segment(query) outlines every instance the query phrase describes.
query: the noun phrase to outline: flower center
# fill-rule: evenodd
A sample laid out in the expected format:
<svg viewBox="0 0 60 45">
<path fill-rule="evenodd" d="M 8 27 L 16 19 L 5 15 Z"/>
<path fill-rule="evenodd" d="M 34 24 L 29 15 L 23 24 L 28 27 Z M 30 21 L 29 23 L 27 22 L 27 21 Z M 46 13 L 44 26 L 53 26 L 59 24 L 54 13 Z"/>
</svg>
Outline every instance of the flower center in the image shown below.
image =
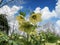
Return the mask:
<svg viewBox="0 0 60 45">
<path fill-rule="evenodd" d="M 36 19 L 36 15 L 33 15 L 32 18 L 35 19 Z"/>
<path fill-rule="evenodd" d="M 24 19 L 22 18 L 24 17 L 20 16 L 21 19 Z"/>
</svg>

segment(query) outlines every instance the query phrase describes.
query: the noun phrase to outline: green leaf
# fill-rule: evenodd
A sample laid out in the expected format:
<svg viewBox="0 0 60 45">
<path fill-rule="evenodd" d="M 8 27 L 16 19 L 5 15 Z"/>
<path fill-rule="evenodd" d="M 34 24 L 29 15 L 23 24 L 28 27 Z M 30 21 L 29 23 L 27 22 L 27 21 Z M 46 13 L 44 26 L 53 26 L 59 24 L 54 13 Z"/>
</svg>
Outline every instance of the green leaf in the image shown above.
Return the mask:
<svg viewBox="0 0 60 45">
<path fill-rule="evenodd" d="M 24 16 L 25 18 L 26 14 L 26 13 L 21 11 L 20 10 L 20 15 Z"/>
</svg>

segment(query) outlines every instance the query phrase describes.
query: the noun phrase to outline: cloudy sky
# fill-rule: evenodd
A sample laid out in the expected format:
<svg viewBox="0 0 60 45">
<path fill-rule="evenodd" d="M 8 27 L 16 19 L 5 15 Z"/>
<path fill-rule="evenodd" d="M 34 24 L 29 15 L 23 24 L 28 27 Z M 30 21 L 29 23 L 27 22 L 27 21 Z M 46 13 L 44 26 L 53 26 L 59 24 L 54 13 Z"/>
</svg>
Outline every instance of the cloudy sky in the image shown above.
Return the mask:
<svg viewBox="0 0 60 45">
<path fill-rule="evenodd" d="M 14 23 L 15 20 L 16 22 L 15 18 L 19 13 L 21 11 L 26 11 L 28 17 L 29 13 L 28 10 L 33 11 L 36 13 L 41 13 L 43 15 L 41 17 L 43 21 L 41 22 L 44 23 L 45 23 L 49 21 L 54 23 L 56 25 L 56 29 L 59 30 L 60 30 L 59 27 L 60 29 L 60 0 L 15 0 L 11 2 L 6 5 L 4 5 L 4 6 L 0 8 L 0 14 L 6 14 L 9 22 L 9 24 L 13 25 Z M 0 6 L 1 6 L 5 3 L 11 0 L 3 0 L 3 2 Z M 16 27 L 17 27 L 17 26 L 16 25 Z"/>
</svg>

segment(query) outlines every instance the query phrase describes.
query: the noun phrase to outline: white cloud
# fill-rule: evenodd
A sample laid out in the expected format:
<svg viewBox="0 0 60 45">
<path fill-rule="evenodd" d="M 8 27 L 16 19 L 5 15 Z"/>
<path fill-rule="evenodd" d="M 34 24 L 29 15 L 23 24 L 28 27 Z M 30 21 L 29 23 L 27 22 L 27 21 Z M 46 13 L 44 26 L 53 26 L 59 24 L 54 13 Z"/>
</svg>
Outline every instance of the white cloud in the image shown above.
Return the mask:
<svg viewBox="0 0 60 45">
<path fill-rule="evenodd" d="M 18 12 L 17 11 L 23 8 L 22 6 L 19 7 L 14 5 L 13 7 L 8 7 L 10 6 L 6 5 L 0 8 L 0 14 L 6 14 L 7 16 L 7 18 L 10 22 L 10 20 L 14 20 L 14 14 Z"/>
<path fill-rule="evenodd" d="M 55 29 L 56 32 L 55 33 L 59 35 L 60 35 L 60 32 L 59 27 L 56 26 Z"/>
<path fill-rule="evenodd" d="M 14 5 L 13 7 L 8 7 L 10 6 L 6 5 L 1 8 L 0 9 L 0 14 L 6 14 L 8 16 L 14 15 L 19 9 L 22 9 L 22 6 L 19 7 Z"/>
<path fill-rule="evenodd" d="M 38 7 L 33 11 L 36 13 L 41 13 L 41 9 L 42 8 Z"/>
<path fill-rule="evenodd" d="M 42 18 L 44 20 L 50 19 L 52 17 L 56 15 L 53 15 L 54 11 L 52 12 L 51 13 L 48 7 L 46 7 L 41 10 Z"/>
<path fill-rule="evenodd" d="M 55 10 L 50 11 L 48 7 L 44 7 L 42 10 L 40 7 L 36 8 L 34 12 L 37 13 L 35 12 L 40 13 L 43 15 L 41 16 L 43 20 L 47 20 L 53 17 L 60 18 L 60 0 L 58 0 L 57 4 L 56 2 Z M 60 32 L 60 20 L 59 20 L 57 21 L 56 22 L 56 26 L 55 24 L 56 28 L 54 29 L 56 29 L 56 33 L 59 34 Z"/>
<path fill-rule="evenodd" d="M 53 17 L 55 17 L 60 18 L 60 0 L 58 0 L 57 4 L 56 2 L 55 10 L 51 11 L 50 11 L 48 7 L 45 7 L 42 9 L 39 7 L 36 8 L 34 12 L 37 13 L 41 13 L 42 15 L 42 19 L 45 20 L 49 19 Z"/>
<path fill-rule="evenodd" d="M 60 35 L 60 20 L 57 20 L 55 26 L 55 28 L 56 34 Z"/>
<path fill-rule="evenodd" d="M 13 31 L 15 32 L 13 33 L 19 33 L 18 27 L 18 23 L 17 20 L 14 19 L 13 21 L 9 22 L 10 27 L 9 34 L 10 36 Z"/>
<path fill-rule="evenodd" d="M 60 28 L 60 21 L 59 19 L 56 23 Z"/>
<path fill-rule="evenodd" d="M 33 11 L 36 13 L 41 13 L 42 15 L 41 17 L 43 20 L 47 20 L 53 17 L 56 17 L 57 15 L 54 9 L 52 12 L 51 12 L 48 7 L 44 7 L 42 10 L 40 7 L 38 7 Z"/>
<path fill-rule="evenodd" d="M 12 34 L 13 29 L 17 31 L 18 29 L 18 23 L 17 23 L 15 18 L 14 15 L 16 13 L 18 13 L 16 12 L 24 7 L 20 6 L 20 7 L 14 5 L 13 7 L 8 7 L 10 6 L 6 5 L 1 8 L 0 9 L 0 14 L 6 14 L 7 16 L 6 15 L 8 22 L 8 23 L 10 27 L 9 36 L 11 32 Z M 14 26 L 14 27 L 13 28 L 13 26 Z"/>
<path fill-rule="evenodd" d="M 54 10 L 51 12 L 54 17 L 57 17 L 57 14 L 55 10 Z"/>
<path fill-rule="evenodd" d="M 57 16 L 55 17 L 60 18 L 60 0 L 57 0 L 59 1 L 55 4 L 58 6 L 55 7 L 55 11 Z M 60 34 L 60 20 L 57 20 L 56 23 L 56 28 L 55 28 L 57 33 Z"/>
<path fill-rule="evenodd" d="M 60 0 L 58 0 L 58 3 L 57 1 L 55 9 L 56 17 L 59 18 L 60 18 Z M 55 26 L 56 32 L 59 36 L 60 34 L 60 20 L 57 20 L 55 25 L 57 26 Z"/>
<path fill-rule="evenodd" d="M 57 5 L 55 8 L 56 14 L 57 12 L 57 17 L 60 18 L 60 0 L 57 0 L 59 1 L 55 4 Z"/>
<path fill-rule="evenodd" d="M 55 4 L 59 5 L 60 4 L 60 0 L 56 0 L 59 1 Z"/>
</svg>

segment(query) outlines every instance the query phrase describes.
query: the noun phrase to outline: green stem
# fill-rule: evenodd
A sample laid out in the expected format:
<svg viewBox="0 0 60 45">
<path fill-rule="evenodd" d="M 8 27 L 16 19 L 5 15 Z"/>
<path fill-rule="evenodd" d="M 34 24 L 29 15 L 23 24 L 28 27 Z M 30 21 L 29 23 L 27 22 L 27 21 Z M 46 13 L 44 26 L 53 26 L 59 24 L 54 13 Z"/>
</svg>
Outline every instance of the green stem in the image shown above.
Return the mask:
<svg viewBox="0 0 60 45">
<path fill-rule="evenodd" d="M 28 43 L 29 35 L 30 34 L 27 34 L 27 45 L 30 43 Z"/>
</svg>

